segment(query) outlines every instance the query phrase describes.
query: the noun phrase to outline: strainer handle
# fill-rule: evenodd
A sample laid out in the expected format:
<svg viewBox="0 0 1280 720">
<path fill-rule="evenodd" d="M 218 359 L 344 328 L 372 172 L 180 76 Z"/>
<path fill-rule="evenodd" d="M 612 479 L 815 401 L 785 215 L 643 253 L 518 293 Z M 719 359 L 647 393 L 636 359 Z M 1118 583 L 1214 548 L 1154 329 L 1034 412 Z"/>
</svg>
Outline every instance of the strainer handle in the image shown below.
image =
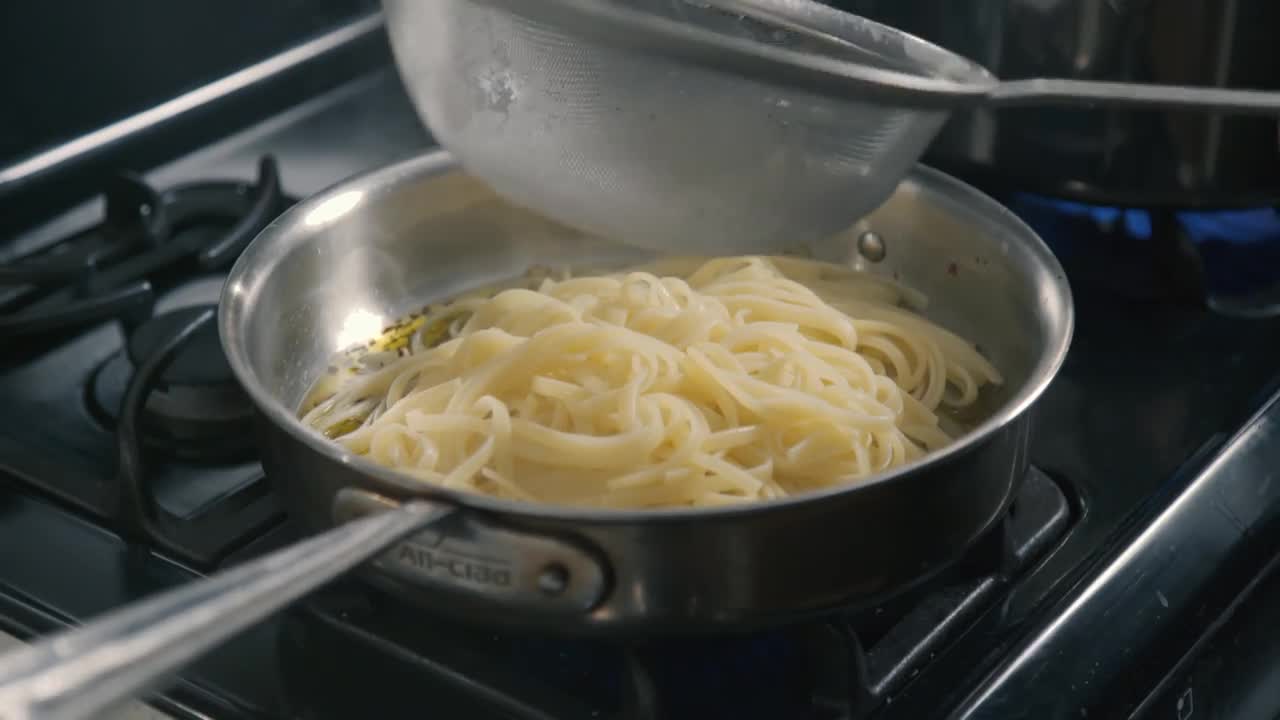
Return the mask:
<svg viewBox="0 0 1280 720">
<path fill-rule="evenodd" d="M 690 0 L 780 25 L 838 45 L 847 42 L 842 36 L 846 25 L 874 29 L 879 52 L 893 47 L 895 38 L 914 51 L 903 55 L 923 72 L 911 73 L 874 66 L 831 55 L 799 51 L 721 34 L 637 10 L 622 0 L 474 0 L 612 44 L 662 54 L 672 58 L 812 92 L 911 109 L 950 111 L 973 106 L 1069 106 L 1163 110 L 1178 109 L 1254 115 L 1280 115 L 1280 92 L 1062 79 L 1032 79 L 1001 82 L 973 62 L 897 30 L 818 3 L 799 0 Z M 948 73 L 926 71 L 944 66 L 959 73 L 959 79 L 948 79 Z"/>
<path fill-rule="evenodd" d="M 1113 109 L 1198 110 L 1223 113 L 1280 116 L 1280 92 L 1218 88 L 1091 81 L 1068 79 L 1029 79 L 1002 82 L 987 94 L 989 105 L 1000 107 L 1037 106 L 1077 106 Z"/>
<path fill-rule="evenodd" d="M 1188 110 L 1257 115 L 1280 115 L 1280 93 L 1253 90 L 1062 79 L 1031 79 L 990 83 L 993 78 L 972 72 L 970 90 L 977 90 L 989 86 L 980 99 L 993 106 L 1003 107 L 1056 105 L 1123 109 Z M 724 10 L 737 12 L 841 45 L 841 28 L 874 25 L 868 21 L 821 4 L 803 1 L 763 0 L 699 0 Z M 895 95 L 911 104 L 936 100 L 963 105 L 973 100 L 961 92 L 938 92 L 938 87 L 907 82 L 897 73 L 868 73 L 868 68 L 852 73 L 846 67 L 838 71 L 844 76 L 842 86 L 831 85 L 832 93 L 860 92 L 846 84 L 850 81 L 863 86 L 884 83 L 877 91 L 883 101 L 892 102 Z M 956 56 L 954 65 L 960 66 L 968 62 Z M 884 28 L 881 34 L 898 33 L 896 29 Z M 930 63 L 944 58 L 945 49 Z M 904 46 L 909 38 L 903 34 Z"/>
<path fill-rule="evenodd" d="M 1260 115 L 1280 115 L 1280 92 L 1234 89 L 1044 78 L 997 82 L 983 72 L 971 72 L 970 91 L 989 88 L 979 96 L 986 104 L 1002 107 L 1058 105 L 1122 109 L 1195 110 L 1224 113 Z M 867 27 L 876 24 L 816 2 L 773 0 L 698 0 L 714 7 L 746 15 L 840 45 L 843 27 Z M 834 93 L 860 92 L 878 83 L 877 93 L 882 100 L 892 103 L 895 96 L 909 104 L 937 101 L 964 105 L 974 100 L 963 92 L 905 81 L 902 75 L 893 72 L 875 73 L 869 68 L 859 68 L 853 73 L 847 65 L 836 70 L 844 76 L 841 88 L 833 84 L 829 90 Z M 919 56 L 919 62 L 929 64 L 946 60 L 947 51 L 940 50 L 931 61 Z M 901 32 L 895 29 L 882 27 L 881 36 Z M 953 65 L 964 66 L 968 61 L 955 55 Z M 903 33 L 902 44 L 915 41 Z"/>
</svg>

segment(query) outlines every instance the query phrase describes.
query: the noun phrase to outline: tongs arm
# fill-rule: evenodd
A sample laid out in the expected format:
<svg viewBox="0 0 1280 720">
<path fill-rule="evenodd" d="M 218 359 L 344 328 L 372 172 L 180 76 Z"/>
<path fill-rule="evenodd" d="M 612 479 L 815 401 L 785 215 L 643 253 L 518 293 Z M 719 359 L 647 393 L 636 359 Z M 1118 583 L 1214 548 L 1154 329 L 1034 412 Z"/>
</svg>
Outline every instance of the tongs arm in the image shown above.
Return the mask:
<svg viewBox="0 0 1280 720">
<path fill-rule="evenodd" d="M 104 710 L 149 690 L 159 681 L 218 644 L 369 559 L 391 545 L 448 514 L 452 508 L 413 501 L 390 511 L 343 525 L 295 545 L 109 613 L 81 627 L 60 633 L 0 657 L 0 717 L 4 720 L 66 720 L 95 717 Z"/>
</svg>

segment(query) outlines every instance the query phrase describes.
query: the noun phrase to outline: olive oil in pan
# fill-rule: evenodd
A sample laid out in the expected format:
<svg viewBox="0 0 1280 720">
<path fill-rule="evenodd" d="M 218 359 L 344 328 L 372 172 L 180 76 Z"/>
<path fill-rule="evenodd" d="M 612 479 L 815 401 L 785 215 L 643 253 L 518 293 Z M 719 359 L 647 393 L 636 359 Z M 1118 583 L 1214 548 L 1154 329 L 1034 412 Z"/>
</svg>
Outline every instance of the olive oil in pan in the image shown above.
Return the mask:
<svg viewBox="0 0 1280 720">
<path fill-rule="evenodd" d="M 376 371 L 394 359 L 409 355 L 415 349 L 427 349 L 445 342 L 463 325 L 470 313 L 451 306 L 460 299 L 477 297 L 489 297 L 507 289 L 519 287 L 534 289 L 544 278 L 566 276 L 568 271 L 558 271 L 542 266 L 536 266 L 514 280 L 466 293 L 445 302 L 435 303 L 401 317 L 368 341 L 337 352 L 326 369 L 307 392 L 296 413 L 297 417 L 303 417 L 335 395 L 356 377 Z M 370 415 L 382 409 L 372 402 L 364 414 L 346 418 L 324 428 L 322 432 L 328 439 L 336 439 L 359 428 Z"/>
</svg>

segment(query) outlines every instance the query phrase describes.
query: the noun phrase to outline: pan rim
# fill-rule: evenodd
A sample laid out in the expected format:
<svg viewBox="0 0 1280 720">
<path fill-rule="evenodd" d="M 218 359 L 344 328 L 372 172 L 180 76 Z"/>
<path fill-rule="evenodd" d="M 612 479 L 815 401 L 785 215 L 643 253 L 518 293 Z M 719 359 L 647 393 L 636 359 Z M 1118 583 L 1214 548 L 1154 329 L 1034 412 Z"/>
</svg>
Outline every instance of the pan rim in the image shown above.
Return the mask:
<svg viewBox="0 0 1280 720">
<path fill-rule="evenodd" d="M 362 475 L 379 491 L 532 521 L 619 524 L 703 521 L 714 518 L 734 518 L 789 511 L 846 495 L 867 492 L 964 455 L 1023 415 L 1039 399 L 1062 367 L 1073 336 L 1075 316 L 1071 290 L 1062 266 L 1040 237 L 1012 212 L 981 191 L 920 163 L 903 179 L 942 199 L 950 211 L 965 213 L 1018 240 L 1022 250 L 1030 254 L 1041 301 L 1054 304 L 1050 326 L 1057 326 L 1031 369 L 1029 377 L 997 411 L 948 446 L 911 462 L 853 484 L 837 485 L 776 500 L 727 506 L 636 509 L 594 508 L 525 502 L 431 486 L 406 474 L 382 466 L 346 450 L 303 423 L 261 380 L 251 364 L 241 329 L 264 283 L 293 247 L 308 241 L 303 219 L 317 207 L 356 188 L 380 189 L 462 168 L 444 149 L 436 149 L 349 177 L 296 204 L 265 227 L 238 258 L 224 284 L 218 307 L 218 331 L 229 363 L 238 381 L 266 420 L 312 452 Z"/>
</svg>

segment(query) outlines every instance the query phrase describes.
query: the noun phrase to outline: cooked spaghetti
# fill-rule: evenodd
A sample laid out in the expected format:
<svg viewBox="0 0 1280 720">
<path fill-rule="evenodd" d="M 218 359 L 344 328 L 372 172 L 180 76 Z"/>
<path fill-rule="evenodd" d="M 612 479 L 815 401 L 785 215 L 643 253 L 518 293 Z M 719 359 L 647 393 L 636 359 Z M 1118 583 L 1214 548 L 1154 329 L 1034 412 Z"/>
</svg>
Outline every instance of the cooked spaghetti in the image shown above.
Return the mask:
<svg viewBox="0 0 1280 720">
<path fill-rule="evenodd" d="M 300 410 L 301 419 L 356 453 L 427 483 L 521 500 L 583 506 L 634 508 L 716 505 L 764 500 L 861 480 L 918 458 L 952 441 L 943 413 L 972 405 L 984 385 L 1001 383 L 1000 374 L 971 344 L 902 306 L 922 301 L 890 282 L 824 263 L 778 258 L 741 257 L 709 260 L 676 273 L 676 264 L 613 274 L 543 278 L 531 285 L 471 296 L 430 308 L 393 327 L 319 380 Z"/>
</svg>

